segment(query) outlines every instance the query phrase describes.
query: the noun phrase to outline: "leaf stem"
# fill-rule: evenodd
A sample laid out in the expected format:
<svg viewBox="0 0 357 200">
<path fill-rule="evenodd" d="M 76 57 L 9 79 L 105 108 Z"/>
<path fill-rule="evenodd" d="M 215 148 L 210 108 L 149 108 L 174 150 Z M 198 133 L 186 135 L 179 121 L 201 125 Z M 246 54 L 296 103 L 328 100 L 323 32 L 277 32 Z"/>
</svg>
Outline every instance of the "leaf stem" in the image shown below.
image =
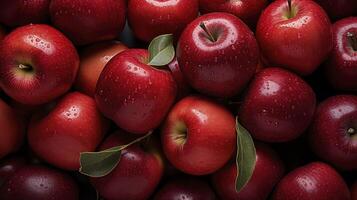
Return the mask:
<svg viewBox="0 0 357 200">
<path fill-rule="evenodd" d="M 201 22 L 200 25 L 200 26 L 205 32 L 208 36 L 208 39 L 212 42 L 216 42 L 216 39 L 207 28 L 204 23 L 205 22 Z"/>
</svg>

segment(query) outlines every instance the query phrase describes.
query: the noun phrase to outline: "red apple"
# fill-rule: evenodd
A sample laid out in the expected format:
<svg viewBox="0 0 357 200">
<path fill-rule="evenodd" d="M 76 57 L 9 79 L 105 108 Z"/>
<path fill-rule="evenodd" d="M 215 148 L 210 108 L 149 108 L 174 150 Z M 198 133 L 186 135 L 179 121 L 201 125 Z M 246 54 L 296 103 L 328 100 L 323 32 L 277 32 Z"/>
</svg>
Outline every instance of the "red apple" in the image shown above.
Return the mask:
<svg viewBox="0 0 357 200">
<path fill-rule="evenodd" d="M 261 143 L 256 143 L 256 163 L 255 168 L 253 174 L 251 178 L 245 187 L 238 193 L 236 192 L 235 188 L 235 184 L 237 172 L 236 162 L 232 162 L 227 165 L 221 169 L 217 172 L 213 174 L 212 179 L 212 183 L 217 193 L 221 199 L 228 200 L 233 200 L 237 199 L 242 200 L 266 200 L 276 184 L 277 184 L 282 177 L 284 173 L 284 165 L 277 155 L 272 149 L 265 145 Z"/>
<path fill-rule="evenodd" d="M 326 164 L 319 162 L 314 162 L 298 168 L 294 170 L 284 177 L 276 187 L 275 191 L 273 195 L 273 200 L 312 200 L 310 199 L 319 200 L 350 200 L 350 193 L 348 188 L 342 177 L 333 168 Z"/>
<path fill-rule="evenodd" d="M 191 89 L 187 81 L 182 72 L 178 63 L 177 58 L 174 58 L 174 60 L 168 64 L 168 66 L 171 72 L 173 77 L 176 82 L 177 88 L 177 92 L 176 99 L 179 100 L 187 96 L 191 93 Z"/>
<path fill-rule="evenodd" d="M 2 100 L 0 98 L 0 154 L 0 159 L 9 154 L 17 150 L 22 145 L 25 132 L 26 125 L 25 124 L 25 120 L 16 113 L 16 111 L 9 106 Z"/>
<path fill-rule="evenodd" d="M 49 8 L 50 0 L 4 0 L 0 2 L 0 23 L 3 23 L 5 25 L 15 27 L 13 26 L 17 26 L 26 25 L 32 23 L 45 23 L 49 21 Z"/>
<path fill-rule="evenodd" d="M 355 181 L 353 185 L 351 187 L 351 200 L 357 200 L 357 181 Z"/>
<path fill-rule="evenodd" d="M 265 0 L 249 0 L 245 1 L 225 0 L 199 0 L 199 4 L 201 13 L 218 12 L 225 12 L 230 13 L 238 17 L 253 29 L 255 29 L 255 26 L 263 9 L 265 8 L 269 1 Z"/>
<path fill-rule="evenodd" d="M 97 84 L 95 97 L 98 107 L 106 116 L 114 121 L 121 128 L 131 133 L 140 134 L 144 134 L 159 126 L 175 99 L 176 93 L 176 84 L 169 70 L 155 68 L 146 64 L 149 54 L 147 50 L 141 49 L 129 49 L 113 57 L 108 63 L 101 74 Z"/>
<path fill-rule="evenodd" d="M 8 34 L 0 44 L 0 86 L 10 97 L 23 104 L 42 104 L 50 101 L 65 93 L 71 86 L 75 79 L 79 63 L 79 59 L 76 50 L 70 41 L 61 33 L 55 29 L 47 25 L 29 25 L 19 28 Z"/>
<path fill-rule="evenodd" d="M 177 50 L 177 58 L 183 73 L 192 87 L 202 93 L 219 97 L 230 97 L 236 95 L 243 89 L 254 74 L 259 58 L 258 46 L 253 34 L 243 22 L 233 15 L 225 13 L 211 13 L 199 17 L 188 25 L 183 32 L 179 40 Z"/>
<path fill-rule="evenodd" d="M 141 40 L 148 42 L 157 36 L 164 34 L 173 33 L 177 38 L 185 27 L 198 16 L 198 0 L 128 0 L 128 18 L 129 24 L 135 36 Z"/>
<path fill-rule="evenodd" d="M 26 162 L 24 158 L 22 157 L 13 157 L 3 160 L 0 161 L 0 189 L 2 185 L 2 184 L 6 182 L 8 178 L 9 178 L 17 171 L 26 165 Z"/>
<path fill-rule="evenodd" d="M 125 15 L 126 11 L 126 4 L 125 0 L 97 0 L 93 1 L 83 0 L 78 0 L 74 1 L 70 0 L 51 0 L 50 11 L 51 19 L 54 26 L 58 28 L 72 40 L 77 45 L 83 45 L 105 40 L 110 40 L 116 38 L 124 28 L 126 17 Z"/>
<path fill-rule="evenodd" d="M 251 83 L 239 111 L 240 121 L 244 127 L 248 129 L 251 135 L 256 139 L 268 142 L 285 142 L 296 138 L 304 132 L 308 127 L 313 118 L 316 102 L 315 94 L 311 87 L 302 79 L 295 74 L 279 68 L 266 68 L 257 74 Z"/>
<path fill-rule="evenodd" d="M 356 79 L 357 75 L 357 17 L 352 17 L 350 18 L 343 19 L 337 22 L 333 26 L 333 49 L 327 62 L 326 69 L 327 73 L 327 77 L 332 86 L 337 89 L 344 90 L 357 91 L 357 83 Z"/>
<path fill-rule="evenodd" d="M 174 179 L 165 184 L 157 193 L 154 197 L 153 199 L 156 200 L 186 200 L 184 199 L 191 200 L 216 200 L 215 194 L 207 183 L 197 178 L 189 177 L 183 177 L 175 179 Z"/>
<path fill-rule="evenodd" d="M 311 147 L 318 156 L 340 168 L 348 170 L 357 170 L 357 96 L 340 95 L 342 96 L 333 96 L 322 102 L 318 107 L 311 127 L 310 138 Z"/>
<path fill-rule="evenodd" d="M 28 130 L 28 138 L 31 149 L 40 157 L 49 163 L 61 168 L 71 170 L 75 170 L 79 169 L 79 157 L 81 152 L 94 151 L 100 142 L 108 127 L 108 123 L 102 116 L 97 109 L 94 99 L 77 92 L 73 92 L 64 96 L 51 111 L 38 113 L 32 117 Z"/>
<path fill-rule="evenodd" d="M 301 75 L 309 75 L 326 59 L 328 54 L 332 48 L 332 31 L 330 22 L 327 15 L 319 5 L 310 0 L 292 0 L 290 9 L 289 10 L 288 0 L 277 0 L 269 5 L 262 13 L 257 26 L 256 36 L 263 55 L 268 60 L 271 65 L 283 67 L 296 72 Z"/>
<path fill-rule="evenodd" d="M 26 199 L 41 200 L 77 200 L 79 195 L 78 187 L 74 180 L 69 176 L 59 171 L 41 166 L 26 166 L 15 172 L 15 174 L 9 178 L 7 182 L 0 188 L 0 199 L 9 200 L 22 200 Z"/>
<path fill-rule="evenodd" d="M 78 73 L 75 85 L 76 89 L 81 92 L 90 96 L 94 96 L 95 92 L 96 85 L 99 78 L 100 74 L 105 66 L 112 57 L 128 48 L 120 42 L 116 41 L 108 41 L 106 42 L 97 43 L 88 47 L 83 50 L 80 55 L 80 64 Z"/>
<path fill-rule="evenodd" d="M 164 152 L 169 161 L 178 169 L 186 173 L 194 175 L 203 175 L 211 173 L 222 167 L 231 157 L 236 147 L 235 119 L 231 113 L 220 105 L 206 99 L 199 97 L 190 96 L 183 99 L 176 104 L 170 112 L 163 126 L 161 134 L 161 139 Z"/>
<path fill-rule="evenodd" d="M 91 178 L 91 182 L 102 197 L 112 200 L 125 200 L 148 199 L 159 183 L 163 173 L 164 168 L 163 163 L 158 146 L 156 143 L 155 138 L 150 138 L 148 142 L 135 144 L 127 148 L 122 151 L 120 161 L 111 173 L 103 177 L 97 178 Z M 125 132 L 117 132 L 109 136 L 103 143 L 100 148 L 102 150 L 117 146 L 126 144 L 132 141 L 135 137 Z"/>
<path fill-rule="evenodd" d="M 315 0 L 319 5 L 323 7 L 324 11 L 325 10 L 332 20 L 334 20 L 344 18 L 350 16 L 356 16 L 357 14 L 357 1 L 353 0 Z"/>
</svg>

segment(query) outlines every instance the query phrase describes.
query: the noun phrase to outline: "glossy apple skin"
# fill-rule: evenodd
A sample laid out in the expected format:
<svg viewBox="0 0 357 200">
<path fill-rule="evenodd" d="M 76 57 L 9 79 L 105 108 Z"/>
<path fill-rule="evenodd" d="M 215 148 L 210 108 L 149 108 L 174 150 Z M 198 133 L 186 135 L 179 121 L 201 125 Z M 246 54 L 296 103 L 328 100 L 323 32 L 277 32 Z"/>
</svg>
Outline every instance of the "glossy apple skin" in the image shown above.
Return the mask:
<svg viewBox="0 0 357 200">
<path fill-rule="evenodd" d="M 40 200 L 49 200 L 47 199 L 56 200 L 77 200 L 79 195 L 78 194 L 78 187 L 74 180 L 69 176 L 59 171 L 41 166 L 26 166 L 17 171 L 14 175 L 10 177 L 6 183 L 0 188 L 0 199 L 13 200 L 33 199 Z"/>
<path fill-rule="evenodd" d="M 310 131 L 309 136 L 311 147 L 318 156 L 338 167 L 347 170 L 357 170 L 357 96 L 349 95 L 340 95 L 331 97 L 319 104 Z M 355 132 L 350 134 L 348 131 L 351 127 Z"/>
<path fill-rule="evenodd" d="M 86 48 L 81 52 L 80 57 L 80 64 L 75 86 L 77 90 L 92 97 L 94 97 L 97 82 L 99 78 L 100 74 L 105 66 L 112 57 L 128 48 L 120 42 L 116 41 L 108 41 L 94 44 Z"/>
<path fill-rule="evenodd" d="M 222 97 L 230 97 L 239 93 L 253 76 L 259 59 L 259 55 L 258 46 L 252 32 L 249 29 L 243 22 L 233 15 L 225 13 L 211 13 L 199 17 L 189 24 L 182 33 L 178 43 L 177 52 L 177 56 L 178 62 L 184 75 L 191 86 L 200 92 L 211 96 Z M 200 26 L 203 21 L 209 32 L 217 32 L 217 41 L 213 42 L 209 40 L 208 36 Z"/>
<path fill-rule="evenodd" d="M 331 85 L 335 88 L 341 90 L 357 91 L 357 83 L 356 79 L 357 75 L 357 49 L 353 50 L 351 43 L 348 38 L 348 34 L 353 34 L 357 41 L 357 17 L 349 17 L 336 22 L 333 26 L 333 49 L 330 55 L 326 65 L 326 70 L 327 78 Z"/>
<path fill-rule="evenodd" d="M 353 0 L 337 0 L 339 1 L 333 0 L 315 0 L 327 13 L 332 20 L 335 20 L 344 18 L 350 16 L 355 16 L 357 13 L 357 1 Z"/>
<path fill-rule="evenodd" d="M 143 49 L 131 49 L 122 52 L 111 59 L 106 66 L 101 74 L 97 84 L 95 98 L 98 106 L 104 115 L 111 119 L 121 128 L 131 133 L 140 134 L 145 134 L 158 126 L 163 120 L 174 101 L 176 96 L 176 83 L 169 70 L 155 68 L 146 64 L 148 57 L 148 51 Z"/>
<path fill-rule="evenodd" d="M 242 200 L 266 200 L 268 196 L 275 186 L 284 175 L 284 165 L 276 153 L 271 148 L 267 146 L 262 143 L 255 143 L 256 151 L 256 165 L 253 174 L 251 178 L 245 187 L 238 193 L 236 192 L 235 187 L 235 183 L 237 172 L 237 168 L 235 162 L 231 162 L 221 169 L 212 175 L 212 184 L 220 198 L 226 200 L 233 200 L 237 199 Z"/>
<path fill-rule="evenodd" d="M 186 200 L 184 199 L 193 200 L 216 200 L 215 194 L 207 183 L 197 178 L 190 177 L 187 177 L 183 178 L 178 178 L 171 180 L 162 187 L 153 198 L 155 200 Z"/>
<path fill-rule="evenodd" d="M 285 142 L 296 138 L 306 130 L 312 120 L 316 105 L 316 99 L 315 94 L 311 87 L 302 79 L 296 75 L 283 69 L 277 68 L 266 68 L 257 74 L 251 83 L 239 111 L 240 122 L 245 128 L 249 130 L 250 134 L 256 139 L 268 142 Z"/>
<path fill-rule="evenodd" d="M 110 40 L 116 38 L 124 28 L 126 17 L 125 15 L 126 11 L 126 4 L 125 0 L 97 0 L 95 1 L 79 0 L 74 1 L 70 0 L 51 0 L 50 9 L 51 20 L 54 26 L 58 28 L 72 40 L 77 45 L 83 45 L 105 40 Z"/>
<path fill-rule="evenodd" d="M 49 8 L 50 0 L 14 0 L 8 1 L 4 0 L 6 1 L 1 1 L 0 6 L 0 23 L 4 23 L 2 24 L 13 27 L 18 26 L 26 25 L 32 23 L 45 23 L 49 21 Z"/>
<path fill-rule="evenodd" d="M 310 199 L 319 200 L 350 200 L 350 193 L 348 188 L 342 177 L 338 173 L 337 171 L 330 166 L 324 163 L 320 162 L 314 162 L 309 164 L 305 165 L 294 170 L 285 176 L 276 187 L 273 196 L 272 200 L 312 200 Z"/>
<path fill-rule="evenodd" d="M 183 29 L 192 21 L 198 16 L 198 0 L 128 0 L 128 21 L 133 32 L 136 37 L 143 41 L 148 42 L 154 38 L 159 35 L 171 33 L 176 37 L 179 37 Z"/>
<path fill-rule="evenodd" d="M 282 67 L 293 71 L 301 75 L 308 75 L 315 71 L 320 64 L 325 60 L 332 49 L 332 28 L 328 16 L 320 6 L 314 2 L 309 0 L 292 0 L 292 7 L 297 10 L 296 16 L 289 19 L 284 16 L 288 11 L 288 4 L 286 0 L 277 0 L 269 5 L 262 13 L 257 25 L 256 33 L 256 37 L 263 55 L 268 61 L 270 65 Z"/>
<path fill-rule="evenodd" d="M 127 200 L 148 199 L 159 183 L 164 171 L 163 161 L 157 144 L 152 140 L 156 138 L 150 138 L 149 143 L 146 143 L 144 149 L 141 143 L 135 144 L 123 150 L 121 155 L 121 159 L 119 163 L 111 173 L 103 177 L 97 178 L 91 178 L 91 182 L 102 197 L 112 200 Z M 103 143 L 100 148 L 101 151 L 115 146 L 127 144 L 128 143 L 135 139 L 135 137 L 128 133 L 121 131 L 110 135 Z"/>
<path fill-rule="evenodd" d="M 168 160 L 178 169 L 188 174 L 197 175 L 203 175 L 212 173 L 222 167 L 230 159 L 234 152 L 236 143 L 235 120 L 232 114 L 222 106 L 207 99 L 201 97 L 189 96 L 178 102 L 171 110 L 163 125 L 161 136 L 162 146 Z M 185 137 L 180 137 L 183 133 Z"/>
<path fill-rule="evenodd" d="M 266 6 L 268 5 L 268 1 L 266 0 L 256 0 L 242 1 L 236 2 L 238 1 L 216 0 L 199 0 L 199 4 L 200 10 L 201 13 L 220 12 L 226 12 L 234 15 L 240 18 L 240 19 L 254 30 L 257 22 L 261 13 Z"/>
<path fill-rule="evenodd" d="M 18 115 L 14 109 L 7 105 L 4 101 L 0 99 L 0 154 L 0 159 L 9 154 L 10 153 L 15 152 L 22 145 L 25 133 L 26 124 L 24 119 Z"/>
<path fill-rule="evenodd" d="M 79 63 L 79 57 L 73 45 L 62 33 L 47 25 L 28 25 L 19 28 L 8 34 L 0 44 L 0 86 L 10 97 L 23 104 L 37 105 L 49 102 L 68 91 L 75 79 Z M 30 66 L 34 69 L 31 71 L 22 70 L 19 66 L 21 64 Z"/>
<path fill-rule="evenodd" d="M 169 63 L 168 66 L 171 72 L 173 77 L 176 82 L 177 88 L 177 92 L 176 99 L 177 101 L 189 95 L 192 91 L 192 90 L 186 79 L 183 74 L 181 69 L 178 63 L 177 58 L 173 58 L 175 59 Z"/>
<path fill-rule="evenodd" d="M 103 117 L 97 108 L 94 99 L 78 92 L 74 92 L 66 95 L 61 99 L 58 102 L 51 111 L 38 113 L 33 116 L 29 125 L 28 132 L 28 138 L 30 147 L 40 158 L 57 167 L 69 170 L 79 170 L 79 160 L 80 152 L 94 151 L 101 141 L 108 128 L 108 122 Z"/>
<path fill-rule="evenodd" d="M 6 180 L 12 176 L 16 171 L 20 169 L 26 165 L 26 162 L 24 158 L 22 157 L 11 157 L 0 161 L 0 189 L 2 185 L 2 184 L 6 182 Z"/>
</svg>

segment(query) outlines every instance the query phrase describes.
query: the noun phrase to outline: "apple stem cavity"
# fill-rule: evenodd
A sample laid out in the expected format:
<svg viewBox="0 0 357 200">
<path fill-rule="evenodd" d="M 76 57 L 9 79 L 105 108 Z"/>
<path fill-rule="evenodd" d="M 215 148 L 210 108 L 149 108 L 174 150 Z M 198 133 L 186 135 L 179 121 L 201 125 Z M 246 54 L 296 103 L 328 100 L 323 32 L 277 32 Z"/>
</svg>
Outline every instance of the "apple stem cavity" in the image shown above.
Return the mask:
<svg viewBox="0 0 357 200">
<path fill-rule="evenodd" d="M 27 72 L 32 72 L 33 70 L 32 66 L 31 65 L 19 64 L 18 67 L 20 70 Z"/>
<path fill-rule="evenodd" d="M 348 32 L 347 33 L 347 37 L 349 42 L 351 46 L 354 51 L 357 51 L 357 36 L 355 34 Z"/>
<path fill-rule="evenodd" d="M 204 23 L 205 22 L 201 22 L 200 25 L 200 26 L 205 32 L 208 36 L 208 39 L 212 42 L 216 42 L 217 40 L 213 35 L 212 33 L 211 35 L 211 33 L 207 28 Z"/>
<path fill-rule="evenodd" d="M 354 128 L 350 128 L 347 130 L 348 134 L 350 134 L 352 137 L 355 133 L 356 135 L 356 130 Z"/>
</svg>

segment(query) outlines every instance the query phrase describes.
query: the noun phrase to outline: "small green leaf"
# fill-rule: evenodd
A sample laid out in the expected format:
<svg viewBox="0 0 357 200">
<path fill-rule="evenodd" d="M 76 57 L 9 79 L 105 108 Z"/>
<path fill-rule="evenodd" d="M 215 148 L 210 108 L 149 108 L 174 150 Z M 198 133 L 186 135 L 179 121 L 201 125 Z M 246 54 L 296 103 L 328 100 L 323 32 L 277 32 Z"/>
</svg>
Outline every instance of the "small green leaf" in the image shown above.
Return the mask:
<svg viewBox="0 0 357 200">
<path fill-rule="evenodd" d="M 148 64 L 152 66 L 163 66 L 168 64 L 174 59 L 175 55 L 175 50 L 173 44 L 173 35 L 171 34 L 166 34 L 158 36 L 152 40 L 148 48 L 149 52 L 149 60 Z"/>
<path fill-rule="evenodd" d="M 82 152 L 80 155 L 80 166 L 79 172 L 85 175 L 92 177 L 100 177 L 105 176 L 108 174 L 116 167 L 120 160 L 121 156 L 121 151 L 131 145 L 141 141 L 148 137 L 152 134 L 152 130 L 149 133 L 143 136 L 138 138 L 131 142 L 125 145 L 122 145 L 110 148 L 102 151 L 96 152 Z"/>
<path fill-rule="evenodd" d="M 236 162 L 237 168 L 236 187 L 235 187 L 237 192 L 239 192 L 249 181 L 253 173 L 255 167 L 256 159 L 256 152 L 253 140 L 251 136 L 247 130 L 238 122 L 238 117 L 236 120 L 237 142 L 237 151 Z"/>
</svg>

